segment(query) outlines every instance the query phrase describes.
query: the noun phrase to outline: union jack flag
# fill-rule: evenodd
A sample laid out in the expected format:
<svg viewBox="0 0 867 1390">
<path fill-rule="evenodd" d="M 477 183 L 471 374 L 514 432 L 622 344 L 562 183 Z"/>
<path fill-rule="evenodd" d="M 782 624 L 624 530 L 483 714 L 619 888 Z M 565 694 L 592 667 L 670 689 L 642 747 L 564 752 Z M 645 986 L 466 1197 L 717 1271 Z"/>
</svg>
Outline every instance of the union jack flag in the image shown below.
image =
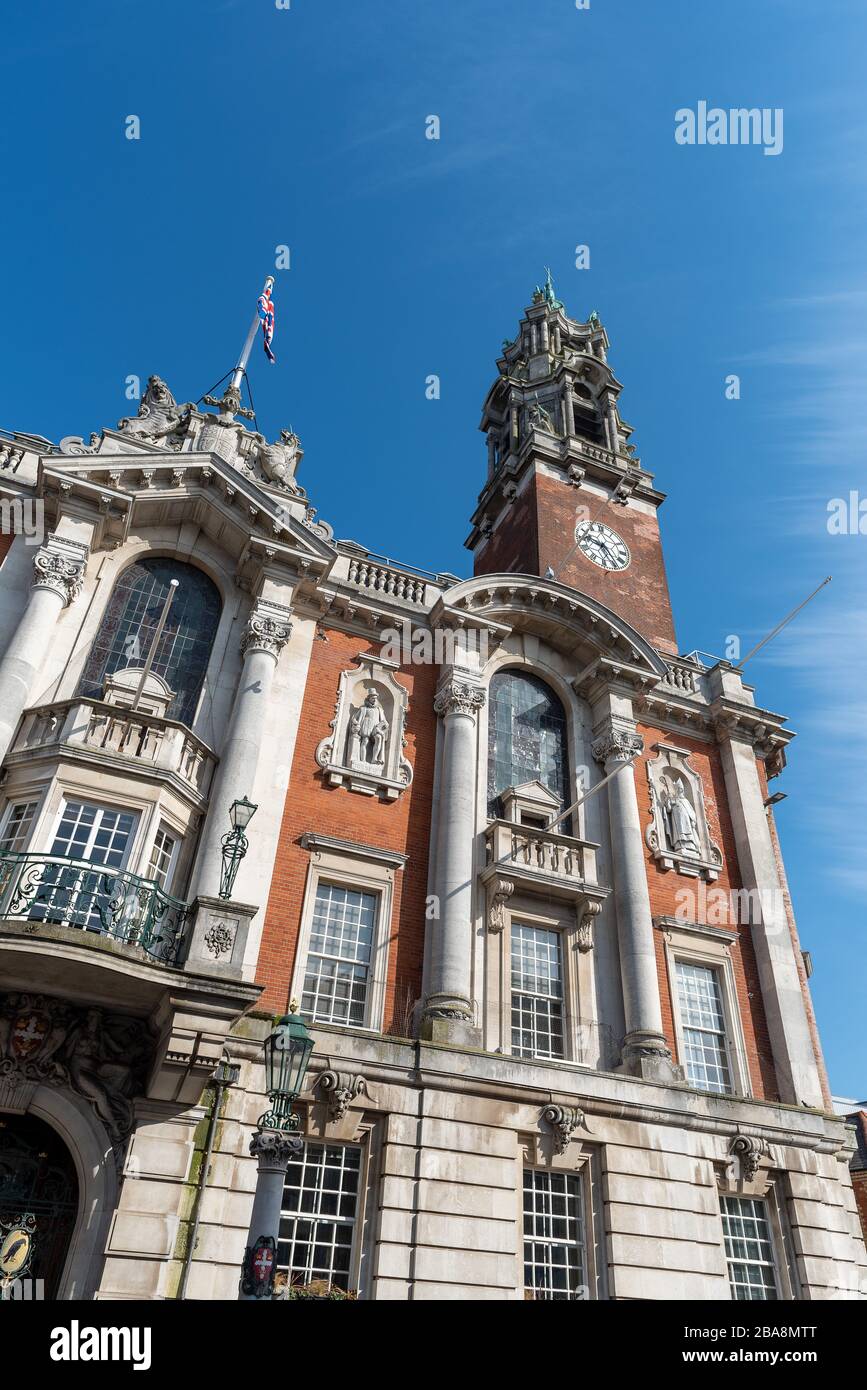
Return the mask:
<svg viewBox="0 0 867 1390">
<path fill-rule="evenodd" d="M 271 343 L 273 338 L 275 321 L 274 306 L 271 296 L 271 288 L 269 284 L 258 299 L 258 311 L 262 325 L 263 341 L 264 350 L 269 360 L 274 363 L 276 359 L 271 347 Z"/>
</svg>

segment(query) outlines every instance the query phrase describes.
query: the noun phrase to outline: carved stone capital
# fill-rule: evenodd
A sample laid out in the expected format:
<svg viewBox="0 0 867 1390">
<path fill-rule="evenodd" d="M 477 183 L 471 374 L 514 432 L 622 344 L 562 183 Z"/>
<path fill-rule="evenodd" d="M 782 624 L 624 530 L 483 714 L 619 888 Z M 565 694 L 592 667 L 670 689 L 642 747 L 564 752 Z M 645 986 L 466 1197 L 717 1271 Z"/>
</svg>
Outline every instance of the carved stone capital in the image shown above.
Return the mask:
<svg viewBox="0 0 867 1390">
<path fill-rule="evenodd" d="M 303 1141 L 299 1135 L 284 1131 L 268 1129 L 258 1129 L 252 1136 L 249 1147 L 251 1155 L 259 1161 L 260 1167 L 286 1167 L 291 1159 L 299 1154 L 303 1146 Z"/>
<path fill-rule="evenodd" d="M 583 1111 L 575 1107 L 569 1107 L 551 1103 L 540 1111 L 540 1120 L 550 1126 L 553 1132 L 554 1144 L 554 1149 L 557 1154 L 564 1154 L 571 1140 L 575 1129 L 584 1125 L 585 1118 Z"/>
<path fill-rule="evenodd" d="M 458 679 L 453 679 L 446 682 L 437 692 L 434 702 L 435 713 L 444 717 L 454 714 L 464 715 L 474 719 L 486 700 L 486 693 L 480 687 Z"/>
<path fill-rule="evenodd" d="M 263 651 L 277 659 L 291 634 L 292 628 L 291 623 L 279 621 L 265 613 L 255 612 L 249 618 L 246 629 L 240 644 L 242 656 L 246 656 L 250 651 Z"/>
<path fill-rule="evenodd" d="M 66 606 L 72 603 L 82 590 L 87 554 L 85 547 L 81 547 L 81 555 L 70 555 L 53 548 L 50 542 L 36 553 L 33 562 L 34 570 L 32 588 L 47 588 L 59 595 Z"/>
<path fill-rule="evenodd" d="M 605 765 L 629 762 L 643 751 L 644 745 L 643 738 L 632 730 L 615 725 L 611 725 L 593 742 L 592 749 L 593 758 Z"/>
</svg>

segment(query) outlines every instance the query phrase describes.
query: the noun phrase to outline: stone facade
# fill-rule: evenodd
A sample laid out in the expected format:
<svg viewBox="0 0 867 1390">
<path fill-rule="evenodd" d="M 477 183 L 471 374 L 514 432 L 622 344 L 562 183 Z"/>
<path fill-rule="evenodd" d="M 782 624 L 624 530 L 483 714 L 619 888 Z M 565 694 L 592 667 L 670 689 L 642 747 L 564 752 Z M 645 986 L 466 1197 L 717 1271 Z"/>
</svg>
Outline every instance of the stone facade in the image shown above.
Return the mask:
<svg viewBox="0 0 867 1390">
<path fill-rule="evenodd" d="M 0 825 L 0 1106 L 8 1134 L 29 1115 L 59 1132 L 83 1181 L 58 1291 L 61 1298 L 235 1299 L 257 1181 L 249 1142 L 266 1107 L 261 1045 L 273 1017 L 297 999 L 316 1041 L 299 1113 L 306 1157 L 289 1175 L 280 1259 L 296 1283 L 331 1283 L 367 1299 L 730 1299 L 752 1279 L 771 1297 L 802 1299 L 865 1297 L 865 1254 L 850 1173 L 852 1131 L 832 1109 L 768 792 L 792 735 L 729 665 L 678 656 L 658 523 L 662 495 L 630 444 L 602 325 L 571 320 L 548 284 L 538 290 L 501 358 L 482 416 L 489 470 L 472 523 L 473 579 L 400 567 L 332 534 L 295 475 L 303 453 L 294 434 L 272 444 L 246 427 L 234 397 L 183 406 L 153 377 L 139 412 L 112 429 L 37 453 L 24 437 L 0 453 L 16 462 L 0 488 L 41 497 L 50 531 L 35 558 L 20 538 L 0 550 L 0 754 L 5 762 Z M 224 871 L 230 806 L 245 796 L 257 807 L 229 896 Z M 299 1182 L 319 1200 L 340 1187 L 340 1212 L 326 1208 L 311 1242 L 294 1207 Z M 739 1220 L 755 1221 L 768 1257 L 746 1268 L 725 1237 Z M 192 569 L 212 584 L 210 629 L 185 584 Z M 178 581 L 150 678 L 145 667 L 172 576 Z M 223 1057 L 240 1067 L 237 1084 L 214 1091 L 214 1068 Z M 187 723 L 174 716 L 195 660 L 199 662 Z M 547 1218 L 556 1197 L 567 1214 L 565 1238 Z"/>
</svg>

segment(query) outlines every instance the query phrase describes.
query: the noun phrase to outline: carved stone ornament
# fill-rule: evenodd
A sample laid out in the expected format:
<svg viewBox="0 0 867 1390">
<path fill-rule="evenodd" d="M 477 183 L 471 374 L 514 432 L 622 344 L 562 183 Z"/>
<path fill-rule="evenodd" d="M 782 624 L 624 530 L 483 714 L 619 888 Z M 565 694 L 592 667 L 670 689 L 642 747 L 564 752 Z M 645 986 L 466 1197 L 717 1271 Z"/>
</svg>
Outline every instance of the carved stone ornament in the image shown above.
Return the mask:
<svg viewBox="0 0 867 1390">
<path fill-rule="evenodd" d="M 343 1120 L 353 1100 L 360 1096 L 369 1096 L 368 1084 L 363 1076 L 328 1070 L 319 1075 L 317 1084 L 318 1090 L 327 1099 L 329 1117 L 331 1121 L 339 1123 Z"/>
<path fill-rule="evenodd" d="M 577 907 L 578 926 L 576 943 L 579 951 L 583 953 L 589 952 L 593 947 L 593 928 L 596 917 L 601 913 L 602 903 L 595 901 L 584 901 Z"/>
<path fill-rule="evenodd" d="M 409 700 L 409 693 L 394 677 L 397 663 L 371 654 L 357 656 L 358 667 L 340 673 L 334 719 L 330 722 L 331 733 L 318 745 L 316 758 L 328 784 L 390 801 L 396 799 L 412 782 L 413 768 L 404 755 L 406 718 Z"/>
<path fill-rule="evenodd" d="M 660 868 L 711 881 L 719 878 L 723 854 L 710 835 L 701 776 L 691 765 L 688 752 L 666 744 L 657 744 L 657 757 L 647 763 L 650 821 L 645 830 L 645 840 Z"/>
<path fill-rule="evenodd" d="M 280 487 L 292 492 L 298 492 L 294 481 L 297 468 L 303 456 L 298 436 L 291 431 L 282 430 L 280 441 L 271 444 L 263 440 L 258 449 L 257 460 L 266 480 L 276 487 Z"/>
<path fill-rule="evenodd" d="M 608 763 L 628 762 L 640 755 L 644 747 L 643 738 L 631 729 L 612 724 L 604 733 L 593 742 L 592 749 L 593 758 L 607 767 Z"/>
<path fill-rule="evenodd" d="M 474 718 L 485 703 L 486 694 L 483 689 L 467 682 L 451 678 L 437 691 L 434 702 L 434 709 L 437 714 L 445 717 L 454 714 L 465 715 Z"/>
<path fill-rule="evenodd" d="M 50 540 L 48 545 L 40 549 L 33 558 L 34 576 L 32 582 L 33 588 L 47 588 L 58 594 L 63 600 L 65 605 L 71 604 L 82 590 L 86 561 L 86 550 L 82 547 L 81 555 L 65 553 L 68 543 L 63 542 L 64 550 L 53 549 Z"/>
<path fill-rule="evenodd" d="M 126 417 L 118 422 L 118 430 L 138 438 L 153 439 L 172 433 L 179 425 L 183 416 L 191 411 L 192 405 L 178 406 L 172 393 L 164 381 L 155 375 L 149 378 L 136 417 Z"/>
<path fill-rule="evenodd" d="M 565 1153 L 573 1136 L 574 1130 L 584 1125 L 585 1119 L 583 1111 L 577 1108 L 554 1104 L 550 1104 L 542 1109 L 539 1119 L 550 1126 L 553 1132 L 555 1154 L 561 1154 Z"/>
<path fill-rule="evenodd" d="M 203 938 L 204 943 L 211 955 L 217 960 L 227 954 L 231 954 L 237 932 L 220 919 L 212 918 L 211 923 Z"/>
<path fill-rule="evenodd" d="M 242 656 L 246 656 L 250 651 L 262 651 L 277 658 L 291 635 L 292 627 L 290 622 L 280 620 L 266 611 L 254 610 L 249 619 L 240 644 Z"/>
<path fill-rule="evenodd" d="M 762 1159 L 766 1156 L 766 1146 L 762 1140 L 754 1136 L 738 1133 L 730 1143 L 728 1152 L 731 1160 L 730 1175 L 734 1180 L 747 1184 L 753 1183 L 757 1177 Z"/>
<path fill-rule="evenodd" d="M 515 884 L 507 879 L 495 878 L 488 884 L 488 928 L 490 932 L 498 934 L 504 931 L 507 924 L 507 904 L 514 891 Z"/>
<path fill-rule="evenodd" d="M 114 1146 L 120 1145 L 133 1126 L 132 1098 L 142 1093 L 154 1047 L 146 1025 L 140 1020 L 90 1007 L 82 1008 L 49 996 L 13 993 L 0 996 L 0 1080 L 36 1083 L 70 1090 L 88 1101 L 105 1127 Z"/>
</svg>

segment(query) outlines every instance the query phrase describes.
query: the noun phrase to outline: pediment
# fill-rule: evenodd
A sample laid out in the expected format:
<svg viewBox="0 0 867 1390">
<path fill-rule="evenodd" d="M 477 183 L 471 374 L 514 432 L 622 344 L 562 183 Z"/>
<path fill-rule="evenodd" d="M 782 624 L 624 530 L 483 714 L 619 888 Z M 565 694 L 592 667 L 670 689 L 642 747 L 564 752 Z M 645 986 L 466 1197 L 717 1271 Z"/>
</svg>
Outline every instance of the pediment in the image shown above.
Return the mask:
<svg viewBox="0 0 867 1390">
<path fill-rule="evenodd" d="M 549 807 L 552 811 L 560 807 L 561 801 L 559 797 L 548 789 L 541 781 L 536 779 L 508 788 L 500 794 L 502 800 L 512 798 L 526 802 L 532 802 L 537 805 Z"/>
<path fill-rule="evenodd" d="M 499 629 L 538 637 L 573 662 L 578 672 L 601 659 L 609 666 L 618 666 L 640 682 L 655 684 L 667 674 L 667 665 L 651 643 L 622 618 L 595 599 L 557 581 L 512 573 L 477 576 L 452 587 L 431 613 L 432 623 L 446 627 L 495 625 Z"/>
<path fill-rule="evenodd" d="M 39 466 L 37 492 L 45 501 L 52 523 L 68 504 L 84 507 L 99 519 L 93 547 L 98 548 L 123 540 L 133 530 L 194 523 L 230 554 L 241 560 L 252 547 L 270 549 L 316 575 L 327 575 L 337 556 L 328 525 L 312 522 L 306 496 L 278 493 L 212 453 L 176 453 L 160 449 L 141 450 L 133 445 L 122 452 L 42 457 Z"/>
</svg>

